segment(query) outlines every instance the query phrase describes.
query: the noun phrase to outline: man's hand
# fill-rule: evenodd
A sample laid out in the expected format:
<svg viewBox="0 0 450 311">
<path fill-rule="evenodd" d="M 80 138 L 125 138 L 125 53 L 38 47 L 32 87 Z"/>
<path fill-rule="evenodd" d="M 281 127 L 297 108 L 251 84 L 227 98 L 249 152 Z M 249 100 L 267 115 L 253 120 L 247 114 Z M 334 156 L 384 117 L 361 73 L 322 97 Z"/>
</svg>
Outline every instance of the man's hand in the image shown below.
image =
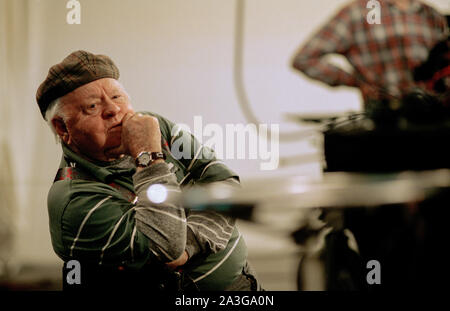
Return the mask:
<svg viewBox="0 0 450 311">
<path fill-rule="evenodd" d="M 184 265 L 187 261 L 189 257 L 187 252 L 185 250 L 182 255 L 177 259 L 166 264 L 167 267 L 173 270 L 180 266 Z"/>
<path fill-rule="evenodd" d="M 106 151 L 107 156 L 114 156 L 122 154 L 127 154 L 135 158 L 136 158 L 141 151 L 157 152 L 161 152 L 161 135 L 158 120 L 154 117 L 146 115 L 129 113 L 124 116 L 122 121 L 121 144 L 119 147 Z"/>
</svg>

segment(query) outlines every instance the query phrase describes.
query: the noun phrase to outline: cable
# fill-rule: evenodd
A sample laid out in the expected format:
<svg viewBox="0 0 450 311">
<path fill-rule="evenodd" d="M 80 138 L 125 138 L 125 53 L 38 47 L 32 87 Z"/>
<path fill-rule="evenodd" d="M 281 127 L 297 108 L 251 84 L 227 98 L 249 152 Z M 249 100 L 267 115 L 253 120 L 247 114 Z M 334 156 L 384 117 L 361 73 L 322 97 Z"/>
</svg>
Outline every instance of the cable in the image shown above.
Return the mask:
<svg viewBox="0 0 450 311">
<path fill-rule="evenodd" d="M 234 77 L 234 81 L 238 102 L 245 117 L 249 123 L 262 124 L 253 113 L 245 88 L 243 78 L 243 49 L 244 33 L 245 11 L 245 0 L 236 0 L 236 14 L 234 50 L 234 69 L 233 73 Z M 280 142 L 292 142 L 311 137 L 312 133 L 316 135 L 317 131 L 305 130 L 285 133 L 279 133 Z M 268 134 L 272 135 L 272 131 L 268 130 Z"/>
</svg>

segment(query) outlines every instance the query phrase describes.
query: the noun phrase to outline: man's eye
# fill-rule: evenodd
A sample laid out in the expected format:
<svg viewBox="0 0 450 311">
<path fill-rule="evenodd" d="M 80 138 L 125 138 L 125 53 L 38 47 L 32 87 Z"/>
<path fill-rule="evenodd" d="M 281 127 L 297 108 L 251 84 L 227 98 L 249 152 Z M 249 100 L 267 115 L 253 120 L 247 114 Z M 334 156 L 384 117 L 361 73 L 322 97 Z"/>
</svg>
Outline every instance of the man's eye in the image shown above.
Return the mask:
<svg viewBox="0 0 450 311">
<path fill-rule="evenodd" d="M 115 95 L 111 98 L 114 99 L 116 99 L 121 97 L 121 95 Z"/>
<path fill-rule="evenodd" d="M 91 104 L 87 107 L 90 109 L 95 109 L 97 105 L 95 104 Z"/>
</svg>

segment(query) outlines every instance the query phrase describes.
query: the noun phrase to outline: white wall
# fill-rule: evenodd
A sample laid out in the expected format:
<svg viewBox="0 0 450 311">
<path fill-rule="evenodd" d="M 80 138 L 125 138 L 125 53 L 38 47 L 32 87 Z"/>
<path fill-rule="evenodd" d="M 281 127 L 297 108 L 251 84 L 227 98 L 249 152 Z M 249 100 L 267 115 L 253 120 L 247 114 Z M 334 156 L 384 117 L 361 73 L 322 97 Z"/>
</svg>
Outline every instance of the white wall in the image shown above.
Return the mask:
<svg viewBox="0 0 450 311">
<path fill-rule="evenodd" d="M 150 110 L 161 114 L 174 121 L 193 125 L 193 115 L 203 116 L 203 123 L 247 123 L 238 105 L 233 83 L 233 54 L 235 0 L 138 0 L 132 1 L 110 0 L 81 0 L 81 25 L 66 24 L 66 0 L 0 0 L 0 84 L 1 95 L 0 135 L 11 155 L 9 164 L 2 161 L 2 169 L 7 165 L 13 182 L 5 182 L 9 185 L 8 197 L 15 202 L 17 231 L 16 255 L 21 259 L 46 262 L 58 260 L 51 249 L 46 208 L 46 197 L 60 159 L 61 152 L 41 117 L 35 99 L 36 89 L 45 77 L 50 66 L 60 61 L 72 51 L 82 49 L 111 56 L 121 71 L 121 80 L 133 98 L 133 104 L 137 110 Z M 300 44 L 340 6 L 348 1 L 248 0 L 245 13 L 244 79 L 248 96 L 257 117 L 264 123 L 280 123 L 282 132 L 300 128 L 295 124 L 285 124 L 284 114 L 288 112 L 334 112 L 360 109 L 359 96 L 354 90 L 329 88 L 306 79 L 290 68 L 289 61 Z M 259 161 L 232 160 L 226 162 L 245 178 L 259 174 Z M 282 154 L 308 154 L 318 151 L 306 141 L 281 146 Z M 314 175 L 320 172 L 320 165 L 316 162 L 298 166 L 295 171 L 307 175 Z M 434 0 L 438 8 L 449 11 L 448 0 Z"/>
</svg>

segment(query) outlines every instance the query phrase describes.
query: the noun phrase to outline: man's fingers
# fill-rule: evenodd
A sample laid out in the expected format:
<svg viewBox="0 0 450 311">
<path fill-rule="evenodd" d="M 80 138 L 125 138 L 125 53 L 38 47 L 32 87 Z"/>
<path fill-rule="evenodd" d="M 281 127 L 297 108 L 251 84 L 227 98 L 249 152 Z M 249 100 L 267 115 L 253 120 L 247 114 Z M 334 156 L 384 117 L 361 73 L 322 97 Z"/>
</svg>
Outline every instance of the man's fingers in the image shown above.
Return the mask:
<svg viewBox="0 0 450 311">
<path fill-rule="evenodd" d="M 138 117 L 143 117 L 144 115 L 140 113 L 128 113 L 123 117 L 122 121 L 122 125 L 124 125 L 131 119 L 137 116 Z"/>
<path fill-rule="evenodd" d="M 136 114 L 130 113 L 128 113 L 123 117 L 122 121 L 122 125 L 123 125 L 131 118 Z"/>
</svg>

